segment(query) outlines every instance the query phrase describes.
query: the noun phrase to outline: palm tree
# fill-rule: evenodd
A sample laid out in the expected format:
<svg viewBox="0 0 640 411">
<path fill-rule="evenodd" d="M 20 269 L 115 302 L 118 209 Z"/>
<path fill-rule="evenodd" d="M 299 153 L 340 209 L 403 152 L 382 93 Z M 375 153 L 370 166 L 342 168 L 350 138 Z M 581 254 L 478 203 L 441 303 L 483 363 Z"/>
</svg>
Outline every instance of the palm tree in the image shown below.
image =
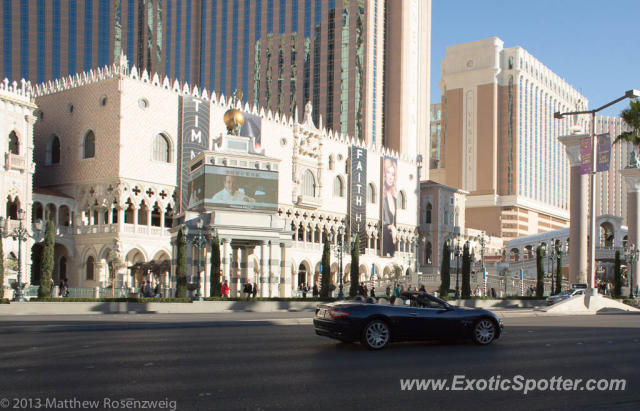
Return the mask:
<svg viewBox="0 0 640 411">
<path fill-rule="evenodd" d="M 621 142 L 625 142 L 632 143 L 636 148 L 640 147 L 640 101 L 636 99 L 629 102 L 630 107 L 621 112 L 621 116 L 623 120 L 631 130 L 622 133 L 616 137 L 614 144 Z"/>
</svg>

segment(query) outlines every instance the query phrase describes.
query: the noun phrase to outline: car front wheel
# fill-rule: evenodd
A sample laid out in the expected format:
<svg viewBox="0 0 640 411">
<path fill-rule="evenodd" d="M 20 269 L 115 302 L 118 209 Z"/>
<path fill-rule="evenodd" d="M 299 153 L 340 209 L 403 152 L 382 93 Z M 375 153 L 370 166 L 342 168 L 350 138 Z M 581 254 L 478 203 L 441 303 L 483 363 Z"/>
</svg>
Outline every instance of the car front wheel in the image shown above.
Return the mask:
<svg viewBox="0 0 640 411">
<path fill-rule="evenodd" d="M 378 350 L 387 346 L 390 340 L 390 329 L 386 322 L 379 320 L 373 320 L 366 325 L 363 331 L 362 340 L 362 344 L 373 350 Z"/>
<path fill-rule="evenodd" d="M 496 337 L 496 327 L 493 321 L 486 319 L 480 319 L 475 325 L 473 331 L 473 339 L 476 344 L 483 345 L 487 345 L 491 343 Z"/>
</svg>

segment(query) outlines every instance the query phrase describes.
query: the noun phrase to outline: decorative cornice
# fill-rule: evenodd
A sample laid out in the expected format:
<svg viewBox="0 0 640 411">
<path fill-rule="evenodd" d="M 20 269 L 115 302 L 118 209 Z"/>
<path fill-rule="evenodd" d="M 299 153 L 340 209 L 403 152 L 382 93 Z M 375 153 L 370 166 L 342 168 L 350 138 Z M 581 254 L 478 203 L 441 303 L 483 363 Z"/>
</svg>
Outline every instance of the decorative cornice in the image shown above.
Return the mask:
<svg viewBox="0 0 640 411">
<path fill-rule="evenodd" d="M 586 137 L 590 136 L 587 134 L 572 134 L 558 137 L 559 142 L 565 145 L 565 149 L 569 159 L 571 167 L 580 166 L 581 162 L 580 157 L 580 142 Z"/>
<path fill-rule="evenodd" d="M 635 193 L 640 192 L 640 168 L 626 168 L 624 169 L 618 170 L 625 180 L 627 184 L 629 193 Z"/>
</svg>

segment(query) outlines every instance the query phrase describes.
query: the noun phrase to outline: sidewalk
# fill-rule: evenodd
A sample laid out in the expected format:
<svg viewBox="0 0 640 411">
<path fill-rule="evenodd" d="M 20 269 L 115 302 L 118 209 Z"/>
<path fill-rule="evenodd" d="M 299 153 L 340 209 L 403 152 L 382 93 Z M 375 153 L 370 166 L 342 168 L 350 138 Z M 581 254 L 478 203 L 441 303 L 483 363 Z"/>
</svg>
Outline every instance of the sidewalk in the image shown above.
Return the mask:
<svg viewBox="0 0 640 411">
<path fill-rule="evenodd" d="M 226 327 L 233 326 L 279 326 L 312 325 L 314 311 L 305 311 L 303 312 L 272 312 L 268 313 L 246 312 L 213 313 L 209 314 L 139 314 L 135 313 L 124 314 L 56 315 L 0 315 L 0 333 L 14 333 L 33 332 L 38 333 L 76 331 L 97 331 L 151 329 L 184 328 Z M 529 309 L 508 309 L 508 310 L 493 311 L 503 318 L 534 316 L 544 316 L 544 313 L 535 312 Z"/>
</svg>

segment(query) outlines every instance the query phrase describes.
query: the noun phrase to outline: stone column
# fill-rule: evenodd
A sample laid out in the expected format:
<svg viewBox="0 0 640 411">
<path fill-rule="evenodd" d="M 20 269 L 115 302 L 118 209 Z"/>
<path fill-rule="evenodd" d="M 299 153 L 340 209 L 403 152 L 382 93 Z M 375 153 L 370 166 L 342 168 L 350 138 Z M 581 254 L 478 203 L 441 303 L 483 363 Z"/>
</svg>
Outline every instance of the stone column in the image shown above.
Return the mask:
<svg viewBox="0 0 640 411">
<path fill-rule="evenodd" d="M 231 282 L 235 288 L 235 290 L 232 289 L 232 291 L 236 297 L 240 297 L 242 290 L 240 270 L 239 268 L 240 266 L 239 256 L 240 252 L 238 247 L 232 247 L 231 268 L 232 271 L 231 276 Z"/>
<path fill-rule="evenodd" d="M 262 241 L 260 248 L 260 259 L 259 282 L 259 297 L 265 297 L 269 296 L 269 286 L 268 279 L 269 281 L 268 270 L 268 261 L 266 251 L 267 241 Z"/>
<path fill-rule="evenodd" d="M 224 282 L 224 280 L 230 281 L 230 268 L 231 258 L 229 246 L 231 241 L 227 238 L 222 239 L 223 246 L 221 262 L 223 273 L 223 277 L 220 281 Z"/>
<path fill-rule="evenodd" d="M 269 254 L 268 274 L 269 288 L 269 297 L 275 297 L 279 296 L 278 290 L 279 278 L 279 271 L 277 265 L 275 270 L 273 265 L 276 265 L 276 261 L 274 261 L 274 245 L 272 241 L 271 241 L 268 248 Z"/>
<path fill-rule="evenodd" d="M 124 229 L 125 215 L 125 207 L 118 205 L 117 208 L 117 221 L 119 229 L 122 232 Z"/>
<path fill-rule="evenodd" d="M 280 290 L 279 297 L 291 297 L 291 266 L 288 260 L 286 250 L 286 246 L 283 242 L 280 245 L 281 250 L 280 267 L 280 273 L 281 271 L 280 280 Z"/>
<path fill-rule="evenodd" d="M 640 245 L 640 213 L 638 212 L 640 208 L 640 168 L 627 168 L 619 170 L 626 182 L 628 187 L 627 196 L 627 214 L 628 236 L 628 246 L 635 245 L 636 250 Z M 632 274 L 634 293 L 636 288 L 640 285 L 640 261 L 636 260 L 633 265 Z"/>
<path fill-rule="evenodd" d="M 588 194 L 589 183 L 587 174 L 583 175 L 580 174 L 580 142 L 586 137 L 590 137 L 586 134 L 576 134 L 558 137 L 559 141 L 564 144 L 570 163 L 570 244 L 569 267 L 569 283 L 587 283 L 588 275 L 588 244 L 587 240 L 589 227 L 588 214 L 589 203 Z"/>
<path fill-rule="evenodd" d="M 249 270 L 249 247 L 245 246 L 241 248 L 240 272 L 241 273 L 240 277 L 241 277 L 240 283 L 241 287 L 248 282 L 252 282 L 249 276 L 250 275 Z"/>
<path fill-rule="evenodd" d="M 165 228 L 165 211 L 162 207 L 160 213 L 160 226 L 161 228 Z"/>
</svg>

